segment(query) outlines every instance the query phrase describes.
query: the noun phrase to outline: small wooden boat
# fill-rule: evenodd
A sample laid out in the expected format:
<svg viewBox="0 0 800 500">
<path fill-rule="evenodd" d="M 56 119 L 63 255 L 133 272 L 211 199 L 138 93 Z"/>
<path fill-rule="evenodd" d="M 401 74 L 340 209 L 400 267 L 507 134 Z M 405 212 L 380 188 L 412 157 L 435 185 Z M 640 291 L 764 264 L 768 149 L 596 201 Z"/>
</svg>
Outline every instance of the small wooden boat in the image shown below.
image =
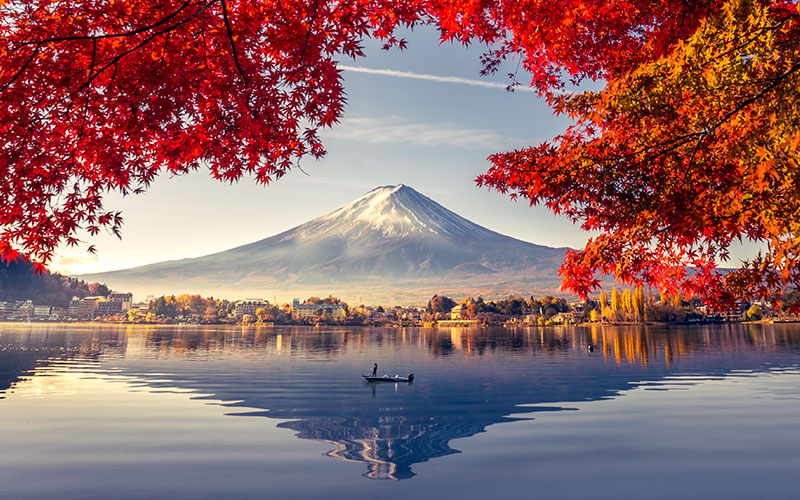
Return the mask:
<svg viewBox="0 0 800 500">
<path fill-rule="evenodd" d="M 392 382 L 396 383 L 405 382 L 413 382 L 414 378 L 414 374 L 409 374 L 408 377 L 402 377 L 398 375 L 391 377 L 387 375 L 381 376 L 362 375 L 363 379 L 367 382 Z"/>
</svg>

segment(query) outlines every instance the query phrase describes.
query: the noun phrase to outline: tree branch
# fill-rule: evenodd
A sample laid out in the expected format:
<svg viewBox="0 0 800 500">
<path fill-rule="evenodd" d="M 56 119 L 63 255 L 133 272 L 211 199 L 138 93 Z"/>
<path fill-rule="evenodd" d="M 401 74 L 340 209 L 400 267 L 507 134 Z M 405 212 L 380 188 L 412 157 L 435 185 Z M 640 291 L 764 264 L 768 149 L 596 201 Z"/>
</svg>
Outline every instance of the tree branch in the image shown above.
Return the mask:
<svg viewBox="0 0 800 500">
<path fill-rule="evenodd" d="M 37 44 L 32 53 L 28 58 L 21 68 L 13 75 L 11 79 L 7 82 L 0 88 L 0 92 L 5 91 L 25 70 L 28 66 L 38 54 L 41 44 Z"/>
<path fill-rule="evenodd" d="M 153 24 L 130 31 L 118 33 L 101 35 L 80 35 L 57 37 L 35 41 L 22 42 L 17 48 L 20 48 L 27 45 L 36 44 L 40 46 L 47 43 L 52 43 L 65 41 L 88 40 L 97 40 L 115 38 L 127 37 L 143 33 L 149 31 L 169 22 L 189 6 L 194 0 L 186 0 L 177 10 Z M 202 11 L 206 10 L 218 0 L 213 0 L 200 9 Z"/>
<path fill-rule="evenodd" d="M 223 17 L 228 38 L 231 46 L 233 59 L 234 59 L 235 65 L 244 83 L 246 89 L 248 86 L 248 81 L 238 58 L 230 21 L 227 13 L 226 0 L 221 0 Z"/>
<path fill-rule="evenodd" d="M 129 37 L 148 32 L 170 22 L 192 4 L 193 0 L 186 0 L 178 9 L 151 25 L 126 32 L 101 35 L 79 35 L 49 38 L 36 41 L 26 41 L 15 47 L 14 51 L 29 45 L 36 45 L 34 51 L 24 64 L 11 79 L 0 88 L 0 92 L 5 91 L 25 70 L 33 60 L 44 44 L 71 41 L 91 40 L 96 44 L 98 40 Z M 147 38 L 144 44 L 138 44 L 135 49 L 140 48 L 155 37 L 173 30 L 196 18 L 219 0 L 211 0 L 190 16 Z M 106 65 L 85 83 L 89 84 L 110 65 Z M 114 57 L 111 64 L 117 63 L 121 57 Z M 123 56 L 128 54 L 133 51 L 124 51 Z M 82 90 L 86 86 L 81 86 L 78 91 Z"/>
</svg>

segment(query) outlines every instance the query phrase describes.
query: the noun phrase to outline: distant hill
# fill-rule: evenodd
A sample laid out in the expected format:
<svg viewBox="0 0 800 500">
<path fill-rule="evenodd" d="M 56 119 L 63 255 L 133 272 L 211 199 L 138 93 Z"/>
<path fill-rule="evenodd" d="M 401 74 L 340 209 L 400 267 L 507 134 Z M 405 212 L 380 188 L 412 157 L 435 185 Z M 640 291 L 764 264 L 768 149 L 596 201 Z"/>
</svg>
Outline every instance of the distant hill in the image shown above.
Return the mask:
<svg viewBox="0 0 800 500">
<path fill-rule="evenodd" d="M 541 246 L 508 237 L 471 222 L 405 185 L 379 187 L 337 210 L 282 233 L 253 243 L 203 257 L 164 262 L 123 270 L 83 276 L 87 279 L 104 281 L 116 289 L 130 290 L 137 294 L 150 294 L 195 292 L 218 296 L 235 297 L 253 296 L 280 297 L 332 294 L 366 302 L 413 302 L 428 299 L 434 293 L 500 295 L 557 291 L 561 281 L 557 273 L 567 249 Z"/>
<path fill-rule="evenodd" d="M 16 261 L 0 263 L 0 301 L 16 301 L 33 300 L 35 304 L 66 307 L 73 296 L 83 297 L 93 295 L 106 295 L 109 290 L 105 285 L 95 283 L 89 284 L 83 281 L 64 277 L 60 275 L 46 272 L 38 275 L 34 274 L 33 265 L 29 260 L 21 258 Z"/>
</svg>

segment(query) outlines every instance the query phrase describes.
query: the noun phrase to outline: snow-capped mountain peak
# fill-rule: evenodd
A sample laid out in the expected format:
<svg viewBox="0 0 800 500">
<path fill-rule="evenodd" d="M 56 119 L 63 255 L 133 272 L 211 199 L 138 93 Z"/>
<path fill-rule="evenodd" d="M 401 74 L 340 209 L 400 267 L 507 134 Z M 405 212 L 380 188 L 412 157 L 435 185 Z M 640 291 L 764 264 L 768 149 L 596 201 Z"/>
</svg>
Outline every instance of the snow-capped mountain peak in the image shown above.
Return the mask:
<svg viewBox="0 0 800 500">
<path fill-rule="evenodd" d="M 557 271 L 566 250 L 540 246 L 505 236 L 473 223 L 407 186 L 401 184 L 376 188 L 338 209 L 282 233 L 243 246 L 201 257 L 164 262 L 91 276 L 94 281 L 104 281 L 116 289 L 150 293 L 207 293 L 255 296 L 266 290 L 277 293 L 351 293 L 364 294 L 420 300 L 442 290 L 466 289 L 471 293 L 508 293 L 512 286 L 528 290 L 537 282 L 554 291 L 560 282 Z"/>
<path fill-rule="evenodd" d="M 386 237 L 401 237 L 416 233 L 421 234 L 429 233 L 443 235 L 483 234 L 491 232 L 459 216 L 408 186 L 401 184 L 377 187 L 348 204 L 330 213 L 309 222 L 307 228 L 317 234 L 331 232 L 347 235 L 361 233 L 366 230 L 375 231 Z"/>
</svg>

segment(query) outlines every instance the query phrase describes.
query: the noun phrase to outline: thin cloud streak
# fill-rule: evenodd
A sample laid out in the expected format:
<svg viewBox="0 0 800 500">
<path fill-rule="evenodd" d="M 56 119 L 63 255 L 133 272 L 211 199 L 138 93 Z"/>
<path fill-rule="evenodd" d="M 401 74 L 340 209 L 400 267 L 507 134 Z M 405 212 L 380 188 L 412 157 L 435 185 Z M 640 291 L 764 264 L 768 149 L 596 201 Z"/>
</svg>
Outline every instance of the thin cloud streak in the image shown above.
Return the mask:
<svg viewBox="0 0 800 500">
<path fill-rule="evenodd" d="M 382 119 L 366 118 L 353 118 L 345 119 L 336 127 L 324 134 L 327 138 L 379 144 L 409 144 L 417 146 L 448 146 L 466 149 L 490 150 L 519 148 L 527 145 L 528 141 L 499 134 L 488 130 L 465 128 L 450 123 L 434 124 L 410 123 L 396 117 L 387 117 Z"/>
<path fill-rule="evenodd" d="M 360 73 L 379 75 L 395 77 L 431 81 L 446 83 L 453 83 L 490 88 L 507 89 L 508 85 L 503 83 L 478 80 L 452 76 L 443 76 L 386 69 L 378 69 L 345 65 L 339 64 L 338 68 L 348 71 Z M 533 88 L 524 86 L 516 86 L 513 91 L 521 91 L 534 93 L 536 92 Z"/>
</svg>

